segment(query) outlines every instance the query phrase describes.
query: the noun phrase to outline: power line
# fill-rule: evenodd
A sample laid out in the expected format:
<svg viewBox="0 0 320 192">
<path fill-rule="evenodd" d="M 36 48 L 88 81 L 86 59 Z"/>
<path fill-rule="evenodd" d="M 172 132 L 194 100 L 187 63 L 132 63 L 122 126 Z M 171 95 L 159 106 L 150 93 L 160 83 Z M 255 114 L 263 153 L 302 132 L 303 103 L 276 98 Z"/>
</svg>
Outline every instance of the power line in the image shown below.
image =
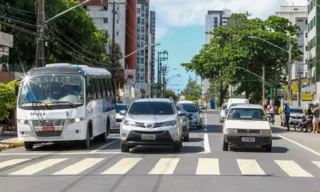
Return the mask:
<svg viewBox="0 0 320 192">
<path fill-rule="evenodd" d="M 0 18 L 5 19 L 9 19 L 14 22 L 22 24 L 28 26 L 35 28 L 36 28 L 36 25 L 34 24 L 28 23 L 23 21 L 19 21 L 19 20 L 4 16 L 1 16 L 0 14 Z"/>
<path fill-rule="evenodd" d="M 25 13 L 32 14 L 36 14 L 36 13 L 31 11 L 27 11 L 25 10 L 12 7 L 9 5 L 0 4 L 0 8 L 1 7 L 14 10 L 20 13 L 22 12 Z"/>
<path fill-rule="evenodd" d="M 6 25 L 13 28 L 14 29 L 27 33 L 32 35 L 36 36 L 36 33 L 20 27 L 10 24 L 6 23 L 7 22 L 0 21 L 0 24 Z"/>
</svg>

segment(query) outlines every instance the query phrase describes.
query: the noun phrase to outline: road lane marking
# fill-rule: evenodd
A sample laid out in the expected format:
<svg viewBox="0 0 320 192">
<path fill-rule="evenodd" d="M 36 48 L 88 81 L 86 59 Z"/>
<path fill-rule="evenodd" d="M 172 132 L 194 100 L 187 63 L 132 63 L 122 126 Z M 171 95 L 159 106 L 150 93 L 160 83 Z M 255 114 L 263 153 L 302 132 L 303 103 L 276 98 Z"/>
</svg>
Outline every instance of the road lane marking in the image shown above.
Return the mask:
<svg viewBox="0 0 320 192">
<path fill-rule="evenodd" d="M 298 164 L 291 160 L 275 160 L 275 161 L 281 169 L 289 175 L 289 176 L 294 177 L 313 177 L 312 175 L 300 167 Z"/>
<path fill-rule="evenodd" d="M 46 155 L 89 155 L 106 154 L 121 154 L 125 155 L 128 153 L 123 153 L 119 151 L 105 151 L 101 152 L 93 152 L 95 153 L 87 152 L 68 152 L 50 153 L 40 153 L 42 152 L 36 153 L 0 153 L 0 156 L 29 156 Z"/>
<path fill-rule="evenodd" d="M 160 174 L 169 175 L 173 174 L 174 171 L 179 161 L 179 158 L 161 158 L 155 166 L 149 173 L 150 174 Z"/>
<path fill-rule="evenodd" d="M 219 159 L 215 158 L 199 158 L 198 160 L 198 164 L 196 172 L 196 175 L 220 175 L 219 163 Z"/>
<path fill-rule="evenodd" d="M 90 151 L 90 153 L 95 153 L 102 149 L 103 149 L 119 141 L 120 140 L 116 140 L 109 142 L 104 145 L 100 147 L 95 150 Z"/>
<path fill-rule="evenodd" d="M 320 156 L 320 153 L 312 149 L 297 142 L 286 137 L 280 135 L 276 135 L 279 137 L 295 144 L 308 151 L 315 154 L 316 155 Z"/>
<path fill-rule="evenodd" d="M 62 159 L 50 159 L 31 165 L 26 167 L 15 172 L 8 174 L 11 175 L 31 175 L 35 173 L 39 172 L 54 165 L 62 162 L 68 159 L 66 158 Z"/>
<path fill-rule="evenodd" d="M 252 159 L 237 159 L 237 162 L 240 170 L 243 176 L 244 175 L 266 175 L 264 171 L 261 168 L 256 160 Z"/>
<path fill-rule="evenodd" d="M 132 168 L 142 160 L 142 158 L 123 158 L 117 163 L 102 173 L 100 174 L 124 174 L 131 170 Z"/>
<path fill-rule="evenodd" d="M 204 135 L 204 143 L 203 141 L 204 145 L 204 149 L 203 153 L 208 154 L 206 153 L 211 153 L 211 151 L 209 141 L 208 135 L 206 132 Z"/>
<path fill-rule="evenodd" d="M 103 158 L 87 158 L 79 162 L 69 166 L 59 171 L 54 173 L 54 175 L 75 175 L 80 173 L 95 165 L 101 161 L 105 159 Z"/>
<path fill-rule="evenodd" d="M 29 160 L 31 159 L 11 159 L 13 160 L 8 160 L 0 163 L 0 169 L 10 166 L 24 162 Z"/>
<path fill-rule="evenodd" d="M 320 161 L 312 161 L 312 162 L 320 168 Z"/>
</svg>

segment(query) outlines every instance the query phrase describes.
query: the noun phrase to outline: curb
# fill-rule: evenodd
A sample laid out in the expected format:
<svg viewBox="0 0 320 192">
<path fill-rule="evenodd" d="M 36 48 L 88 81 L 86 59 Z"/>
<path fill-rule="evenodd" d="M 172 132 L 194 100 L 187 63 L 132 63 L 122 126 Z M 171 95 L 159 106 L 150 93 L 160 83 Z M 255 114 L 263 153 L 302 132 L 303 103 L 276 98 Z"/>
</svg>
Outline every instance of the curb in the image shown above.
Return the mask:
<svg viewBox="0 0 320 192">
<path fill-rule="evenodd" d="M 23 141 L 19 141 L 19 142 L 12 143 L 8 143 L 0 144 L 0 150 L 4 150 L 10 148 L 14 148 L 19 147 L 24 145 L 24 142 Z"/>
</svg>

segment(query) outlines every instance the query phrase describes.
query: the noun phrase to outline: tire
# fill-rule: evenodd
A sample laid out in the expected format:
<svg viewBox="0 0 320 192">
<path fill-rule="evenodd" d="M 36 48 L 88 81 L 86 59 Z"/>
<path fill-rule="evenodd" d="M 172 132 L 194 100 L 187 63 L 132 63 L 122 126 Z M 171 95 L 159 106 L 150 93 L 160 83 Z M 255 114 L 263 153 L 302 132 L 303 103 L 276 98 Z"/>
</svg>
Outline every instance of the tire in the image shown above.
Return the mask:
<svg viewBox="0 0 320 192">
<path fill-rule="evenodd" d="M 226 140 L 224 138 L 223 140 L 223 146 L 222 147 L 223 151 L 228 151 L 229 147 L 228 143 L 224 141 Z"/>
<path fill-rule="evenodd" d="M 34 145 L 34 143 L 32 142 L 24 142 L 24 146 L 26 150 L 32 150 Z"/>
<path fill-rule="evenodd" d="M 90 149 L 90 131 L 89 127 L 87 128 L 86 139 L 82 141 L 82 148 L 85 149 Z"/>
<path fill-rule="evenodd" d="M 272 141 L 265 147 L 266 151 L 267 152 L 272 152 Z"/>
<path fill-rule="evenodd" d="M 179 153 L 180 151 L 181 153 L 182 146 L 182 142 L 178 143 L 180 144 L 174 144 L 173 148 L 173 152 Z"/>
<path fill-rule="evenodd" d="M 109 134 L 109 122 L 108 120 L 106 127 L 106 131 L 102 134 L 100 136 L 100 141 L 102 142 L 106 142 Z"/>
<path fill-rule="evenodd" d="M 184 138 L 185 143 L 186 142 L 189 141 L 189 131 Z"/>
<path fill-rule="evenodd" d="M 130 149 L 126 144 L 121 144 L 121 152 L 126 153 L 128 153 Z"/>
<path fill-rule="evenodd" d="M 297 132 L 302 132 L 304 128 L 302 124 L 303 123 L 298 123 L 298 124 L 295 129 L 296 129 Z"/>
</svg>

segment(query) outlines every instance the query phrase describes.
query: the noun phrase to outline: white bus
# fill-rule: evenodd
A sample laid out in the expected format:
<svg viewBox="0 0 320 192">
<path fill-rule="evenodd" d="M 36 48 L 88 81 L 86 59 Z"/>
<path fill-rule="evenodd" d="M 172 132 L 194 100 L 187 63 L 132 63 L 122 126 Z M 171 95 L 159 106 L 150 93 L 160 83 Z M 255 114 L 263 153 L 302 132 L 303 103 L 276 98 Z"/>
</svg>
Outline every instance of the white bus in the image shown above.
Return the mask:
<svg viewBox="0 0 320 192">
<path fill-rule="evenodd" d="M 24 141 L 25 149 L 32 150 L 35 143 L 39 143 L 67 141 L 80 141 L 85 149 L 90 148 L 90 139 L 105 141 L 111 128 L 116 125 L 116 112 L 115 108 L 116 100 L 115 89 L 111 74 L 110 72 L 102 68 L 94 68 L 82 65 L 62 64 L 49 64 L 44 67 L 34 68 L 30 70 L 22 80 L 18 95 L 17 106 L 17 115 L 18 139 Z"/>
</svg>

